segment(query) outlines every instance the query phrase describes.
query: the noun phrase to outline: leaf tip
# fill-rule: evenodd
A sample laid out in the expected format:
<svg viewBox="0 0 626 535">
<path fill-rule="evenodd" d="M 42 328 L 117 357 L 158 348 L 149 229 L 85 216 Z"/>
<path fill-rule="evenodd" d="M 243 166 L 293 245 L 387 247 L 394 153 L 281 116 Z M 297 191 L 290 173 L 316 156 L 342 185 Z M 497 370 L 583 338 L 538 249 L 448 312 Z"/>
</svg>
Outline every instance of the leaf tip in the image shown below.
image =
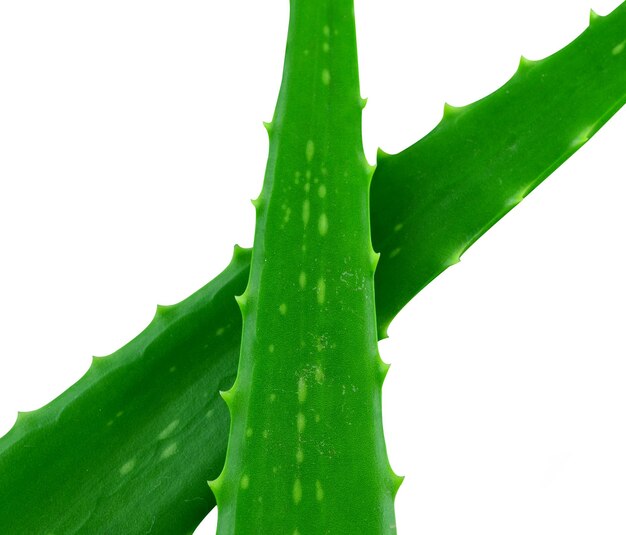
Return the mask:
<svg viewBox="0 0 626 535">
<path fill-rule="evenodd" d="M 535 66 L 538 62 L 534 60 L 529 59 L 522 55 L 520 59 L 517 71 L 520 72 L 524 72 L 529 70 Z"/>
<path fill-rule="evenodd" d="M 378 373 L 380 384 L 382 385 L 391 366 L 390 364 L 385 362 L 381 359 L 379 354 L 378 359 Z"/>
<path fill-rule="evenodd" d="M 376 252 L 371 248 L 370 247 L 369 259 L 372 272 L 375 272 L 376 269 L 380 259 L 381 253 L 377 252 Z"/>
<path fill-rule="evenodd" d="M 238 296 L 235 296 L 235 299 L 242 313 L 245 313 L 247 306 L 248 301 L 247 294 L 245 291 L 244 293 Z"/>
<path fill-rule="evenodd" d="M 390 324 L 389 320 L 382 323 L 379 320 L 378 327 L 378 336 L 379 340 L 383 340 L 388 338 L 389 337 L 388 333 L 388 329 Z"/>
<path fill-rule="evenodd" d="M 602 16 L 600 15 L 592 9 L 590 10 L 589 19 L 589 26 L 592 26 L 602 18 Z"/>
<path fill-rule="evenodd" d="M 215 495 L 216 499 L 219 499 L 219 494 L 220 496 L 223 485 L 222 478 L 223 471 L 216 479 L 207 481 L 207 485 L 208 485 L 212 493 Z"/>
<path fill-rule="evenodd" d="M 232 407 L 234 402 L 235 396 L 235 388 L 234 386 L 229 389 L 224 391 L 220 389 L 219 394 L 221 398 L 222 398 L 230 410 L 232 411 Z"/>
<path fill-rule="evenodd" d="M 233 252 L 231 260 L 231 262 L 236 262 L 247 258 L 250 252 L 250 249 L 239 246 L 241 245 L 235 244 L 233 248 Z"/>
<path fill-rule="evenodd" d="M 462 112 L 464 107 L 460 107 L 454 106 L 446 102 L 445 104 L 444 102 L 444 107 L 443 114 L 444 118 L 455 118 L 459 116 Z"/>
<path fill-rule="evenodd" d="M 170 313 L 175 307 L 175 305 L 161 305 L 157 304 L 154 318 L 156 319 L 164 317 Z"/>
<path fill-rule="evenodd" d="M 404 476 L 400 476 L 396 474 L 391 470 L 392 493 L 395 499 L 395 497 L 397 493 L 405 478 Z"/>
<path fill-rule="evenodd" d="M 376 157 L 376 161 L 379 162 L 389 158 L 392 155 L 384 151 L 379 147 L 377 150 Z"/>
</svg>

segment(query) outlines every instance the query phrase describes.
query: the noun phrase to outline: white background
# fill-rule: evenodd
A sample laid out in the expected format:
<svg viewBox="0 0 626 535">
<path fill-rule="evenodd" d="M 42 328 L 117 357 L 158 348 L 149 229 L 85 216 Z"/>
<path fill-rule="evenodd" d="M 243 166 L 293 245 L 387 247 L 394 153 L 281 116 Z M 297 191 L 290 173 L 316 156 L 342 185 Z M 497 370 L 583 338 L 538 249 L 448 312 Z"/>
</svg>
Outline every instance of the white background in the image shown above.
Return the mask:
<svg viewBox="0 0 626 535">
<path fill-rule="evenodd" d="M 12 426 L 17 410 L 34 410 L 60 393 L 84 373 L 92 355 L 108 355 L 136 335 L 151 319 L 156 303 L 171 304 L 184 298 L 217 274 L 228 262 L 233 244 L 251 245 L 255 219 L 249 202 L 260 190 L 268 143 L 260 121 L 271 119 L 279 84 L 288 14 L 286 0 L 224 2 L 94 1 L 6 1 L 0 5 L 0 435 Z M 433 535 L 622 534 L 626 533 L 626 378 L 624 229 L 626 111 L 622 111 L 570 160 L 472 248 L 460 263 L 432 283 L 398 316 L 381 348 L 384 360 L 393 363 L 384 388 L 385 428 L 391 464 L 407 478 L 396 499 L 399 533 Z M 503 1 L 357 1 L 362 91 L 370 100 L 364 116 L 364 139 L 371 162 L 378 145 L 388 152 L 400 150 L 427 133 L 439 121 L 444 101 L 463 106 L 497 88 L 515 72 L 520 54 L 536 60 L 564 46 L 587 26 L 589 3 L 581 0 L 507 2 Z M 594 8 L 603 15 L 619 4 L 619 0 L 595 0 Z M 197 533 L 212 533 L 215 520 L 212 514 Z"/>
</svg>

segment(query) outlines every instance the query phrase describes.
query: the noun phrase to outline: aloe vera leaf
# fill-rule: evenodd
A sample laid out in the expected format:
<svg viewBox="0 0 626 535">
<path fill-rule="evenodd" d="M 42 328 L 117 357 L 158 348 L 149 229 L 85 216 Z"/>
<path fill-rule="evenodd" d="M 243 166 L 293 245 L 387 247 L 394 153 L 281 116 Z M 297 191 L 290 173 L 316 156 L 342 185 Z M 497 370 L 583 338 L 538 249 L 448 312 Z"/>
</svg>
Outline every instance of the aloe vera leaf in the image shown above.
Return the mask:
<svg viewBox="0 0 626 535">
<path fill-rule="evenodd" d="M 592 12 L 589 26 L 581 36 L 554 55 L 539 61 L 530 61 L 522 57 L 517 72 L 505 85 L 490 95 L 470 105 L 457 108 L 446 105 L 440 124 L 420 141 L 393 157 L 379 151 L 378 165 L 372 185 L 372 235 L 375 248 L 382 254 L 376 274 L 379 335 L 385 338 L 388 325 L 403 306 L 427 284 L 450 266 L 456 264 L 465 250 L 584 144 L 626 102 L 626 2 L 609 14 L 603 17 Z"/>
<path fill-rule="evenodd" d="M 249 283 L 239 301 L 243 318 L 242 344 L 237 377 L 232 388 L 223 394 L 232 415 L 224 472 L 210 484 L 218 503 L 218 534 L 395 533 L 394 496 L 401 481 L 389 467 L 382 428 L 381 388 L 387 369 L 378 355 L 374 293 L 374 271 L 378 258 L 371 246 L 368 195 L 373 168 L 367 163 L 361 143 L 361 113 L 364 105 L 359 92 L 353 0 L 292 0 L 282 84 L 272 123 L 267 126 L 271 143 L 262 194 L 255 202 L 257 217 Z"/>
<path fill-rule="evenodd" d="M 193 530 L 215 503 L 205 481 L 220 474 L 227 442 L 228 412 L 217 392 L 230 386 L 235 376 L 242 317 L 233 298 L 244 286 L 249 271 L 250 251 L 236 247 L 231 263 L 219 276 L 177 306 L 158 307 L 154 319 L 141 335 L 109 357 L 95 359 L 85 376 L 56 399 L 41 409 L 19 415 L 16 425 L 0 441 L 0 532 L 14 535 L 40 533 L 128 533 L 185 533 Z M 205 358 L 210 347 L 211 359 Z"/>
<path fill-rule="evenodd" d="M 40 531 L 44 525 L 50 532 L 63 532 L 63 526 L 69 526 L 68 516 L 75 515 L 74 525 L 79 526 L 90 512 L 94 515 L 85 526 L 125 526 L 125 532 L 169 533 L 190 531 L 215 503 L 204 480 L 217 476 L 223 462 L 226 442 L 227 416 L 225 411 L 198 428 L 198 414 L 183 414 L 179 428 L 180 443 L 188 443 L 191 451 L 200 452 L 208 464 L 204 473 L 198 476 L 187 464 L 196 462 L 197 456 L 182 457 L 179 464 L 160 464 L 159 479 L 128 479 L 126 484 L 138 487 L 137 494 L 150 495 L 150 490 L 160 482 L 161 493 L 167 492 L 163 482 L 186 478 L 187 487 L 199 491 L 185 496 L 182 507 L 178 498 L 137 502 L 132 511 L 122 508 L 116 495 L 106 496 L 106 487 L 96 475 L 118 471 L 122 460 L 101 452 L 98 462 L 104 463 L 103 472 L 90 472 L 96 476 L 90 479 L 81 466 L 65 458 L 64 471 L 56 470 L 53 477 L 46 476 L 70 450 L 77 457 L 90 455 L 112 443 L 104 427 L 118 412 L 118 407 L 127 407 L 126 415 L 142 410 L 127 394 L 151 386 L 153 375 L 175 358 L 167 352 L 187 345 L 189 350 L 176 355 L 180 366 L 190 366 L 204 344 L 211 340 L 211 333 L 201 333 L 200 323 L 215 329 L 232 321 L 239 322 L 239 311 L 230 297 L 244 291 L 248 270 L 230 266 L 226 275 L 211 283 L 176 307 L 177 320 L 163 315 L 158 327 L 155 322 L 133 342 L 114 354 L 119 363 L 109 371 L 102 367 L 96 375 L 88 374 L 73 387 L 46 407 L 23 417 L 12 431 L 0 440 L 0 527 L 3 532 L 20 533 L 19 519 L 28 530 L 34 524 Z M 227 388 L 235 377 L 239 335 L 227 330 L 204 368 L 186 376 L 186 384 L 180 383 L 171 403 L 207 393 L 204 385 L 212 384 L 211 395 L 216 398 L 218 388 Z M 624 102 L 618 85 L 607 84 L 614 91 L 602 99 L 606 106 L 596 116 L 588 115 L 590 122 L 613 112 Z M 98 508 L 90 510 L 87 504 L 79 505 L 84 489 L 70 484 L 73 479 L 83 481 L 86 487 L 103 489 Z M 617 28 L 624 28 L 623 8 L 606 17 L 606 31 L 615 34 Z M 128 444 L 150 440 L 140 427 L 132 434 L 134 427 L 125 435 Z M 373 230 L 385 228 L 380 205 L 372 214 Z M 595 45 L 597 35 L 585 40 L 586 49 L 600 55 L 603 50 Z M 162 349 L 148 342 L 159 338 L 172 344 Z M 66 408 L 73 414 L 72 421 L 56 418 Z M 82 448 L 80 440 L 93 437 L 92 448 Z M 577 72 L 577 76 L 587 76 L 591 66 L 587 65 Z M 575 79 L 568 73 L 562 80 L 564 88 Z M 100 383 L 107 385 L 106 396 L 98 395 Z M 195 500 L 199 509 L 189 508 L 185 500 Z M 147 427 L 148 419 L 159 415 L 151 413 L 141 417 Z M 586 102 L 583 92 L 577 92 L 581 106 Z M 156 392 L 150 406 L 159 407 Z M 387 298 L 377 290 L 377 303 Z M 597 60 L 591 53 L 587 58 L 591 65 Z M 382 257 L 378 270 L 390 260 Z M 143 353 L 141 347 L 151 346 L 150 352 Z M 618 77 L 623 73 L 616 69 L 611 76 Z M 423 214 L 438 219 L 437 212 Z M 42 509 L 50 513 L 45 517 L 39 513 Z M 65 511 L 66 518 L 58 517 L 60 511 Z M 375 242 L 375 250 L 385 247 Z M 61 480 L 68 483 L 64 486 L 57 483 Z M 112 514 L 120 508 L 119 517 Z M 216 460 L 213 467 L 209 455 Z M 401 196 L 397 194 L 392 207 Z"/>
</svg>

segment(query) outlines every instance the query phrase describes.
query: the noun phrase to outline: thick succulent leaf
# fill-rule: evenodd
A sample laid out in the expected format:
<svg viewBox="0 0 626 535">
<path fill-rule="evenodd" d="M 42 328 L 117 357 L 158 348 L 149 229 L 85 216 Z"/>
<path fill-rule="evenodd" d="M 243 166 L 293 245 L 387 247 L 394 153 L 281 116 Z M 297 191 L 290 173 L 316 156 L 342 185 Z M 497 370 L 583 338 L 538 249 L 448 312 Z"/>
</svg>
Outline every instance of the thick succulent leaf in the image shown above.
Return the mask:
<svg viewBox="0 0 626 535">
<path fill-rule="evenodd" d="M 540 62 L 521 59 L 517 72 L 505 85 L 492 94 L 468 106 L 457 108 L 446 105 L 443 118 L 437 127 L 419 142 L 393 157 L 379 152 L 378 165 L 372 185 L 373 243 L 382 257 L 376 274 L 379 333 L 384 338 L 388 325 L 401 308 L 428 283 L 448 267 L 458 262 L 464 251 L 586 142 L 626 102 L 626 4 L 622 4 L 609 15 L 601 17 L 592 12 L 590 25 L 582 35 L 562 50 Z"/>
<path fill-rule="evenodd" d="M 220 276 L 177 306 L 160 308 L 153 322 L 137 338 L 108 358 L 96 361 L 84 378 L 40 411 L 20 415 L 17 425 L 0 441 L 0 533 L 64 533 L 112 533 L 190 533 L 215 503 L 205 480 L 218 476 L 225 456 L 229 413 L 216 392 L 228 388 L 235 377 L 242 319 L 233 297 L 243 292 L 248 277 L 249 253 L 239 249 L 230 265 Z M 377 270 L 376 291 L 380 330 L 383 334 L 394 313 L 441 271 L 456 260 L 469 245 L 582 144 L 625 102 L 626 88 L 626 4 L 606 17 L 595 19 L 591 27 L 568 48 L 535 65 L 524 67 L 505 87 L 491 96 L 458 112 L 449 108 L 441 124 L 422 141 L 398 155 L 381 160 L 373 181 L 372 228 L 375 249 L 383 253 Z M 454 158 L 446 158 L 452 147 Z"/>
<path fill-rule="evenodd" d="M 210 484 L 219 505 L 218 534 L 279 534 L 355 533 L 376 535 L 396 533 L 394 498 L 401 480 L 390 468 L 382 427 L 382 385 L 387 369 L 378 356 L 373 274 L 379 257 L 372 249 L 370 230 L 369 189 L 374 168 L 366 162 L 361 135 L 362 100 L 360 95 L 353 0 L 292 0 L 282 82 L 272 122 L 268 126 L 270 146 L 262 193 L 255 202 L 256 226 L 249 283 L 238 300 L 243 316 L 242 343 L 235 386 L 223 394 L 231 415 L 228 449 L 222 474 Z"/>
<path fill-rule="evenodd" d="M 185 533 L 193 530 L 215 503 L 206 481 L 219 475 L 226 450 L 229 418 L 227 409 L 217 392 L 231 386 L 235 376 L 241 326 L 241 315 L 233 297 L 246 286 L 251 251 L 237 248 L 230 265 L 215 279 L 178 305 L 158 308 L 153 321 L 138 337 L 109 357 L 95 359 L 85 376 L 63 394 L 40 410 L 19 415 L 16 425 L 0 442 L 0 532 L 12 535 L 42 533 L 60 534 L 85 533 L 110 533 Z"/>
</svg>

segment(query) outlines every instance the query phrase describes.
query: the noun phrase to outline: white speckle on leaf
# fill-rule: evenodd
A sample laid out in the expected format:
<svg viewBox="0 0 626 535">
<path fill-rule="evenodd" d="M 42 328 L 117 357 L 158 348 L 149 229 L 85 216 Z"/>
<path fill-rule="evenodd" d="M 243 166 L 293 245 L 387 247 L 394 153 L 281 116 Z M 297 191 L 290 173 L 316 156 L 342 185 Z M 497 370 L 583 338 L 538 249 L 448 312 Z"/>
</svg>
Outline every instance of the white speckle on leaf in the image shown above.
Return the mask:
<svg viewBox="0 0 626 535">
<path fill-rule="evenodd" d="M 323 84 L 328 86 L 330 84 L 331 78 L 330 71 L 327 69 L 323 69 L 322 72 L 321 78 Z"/>
<path fill-rule="evenodd" d="M 325 375 L 321 367 L 317 366 L 315 370 L 315 379 L 319 384 L 323 383 L 325 379 Z"/>
<path fill-rule="evenodd" d="M 300 404 L 304 403 L 306 401 L 307 393 L 307 386 L 305 377 L 301 376 L 298 381 L 298 387 L 297 392 L 298 396 L 298 400 Z"/>
<path fill-rule="evenodd" d="M 165 459 L 175 454 L 177 450 L 177 444 L 178 443 L 174 442 L 173 443 L 169 445 L 165 448 L 161 454 L 161 459 Z"/>
<path fill-rule="evenodd" d="M 159 433 L 158 438 L 160 440 L 162 440 L 169 436 L 176 429 L 180 422 L 179 418 L 174 420 L 172 421 Z"/>
<path fill-rule="evenodd" d="M 306 423 L 306 419 L 303 413 L 299 412 L 297 415 L 296 419 L 297 429 L 298 433 L 302 433 L 304 431 Z"/>
<path fill-rule="evenodd" d="M 317 300 L 319 304 L 323 304 L 325 302 L 326 290 L 326 285 L 325 280 L 324 278 L 320 278 L 317 285 Z"/>
<path fill-rule="evenodd" d="M 300 480 L 299 478 L 295 480 L 293 488 L 293 499 L 295 505 L 299 504 L 302 498 L 302 485 Z"/>
<path fill-rule="evenodd" d="M 136 460 L 133 458 L 128 461 L 120 467 L 119 472 L 121 475 L 125 475 L 131 472 L 134 468 L 136 464 Z"/>
<path fill-rule="evenodd" d="M 307 226 L 310 218 L 310 201 L 306 198 L 303 202 L 302 215 L 302 219 L 305 227 Z"/>
<path fill-rule="evenodd" d="M 318 223 L 318 229 L 319 233 L 321 236 L 325 236 L 327 234 L 328 230 L 328 219 L 326 214 L 322 213 L 319 218 Z"/>
<path fill-rule="evenodd" d="M 318 479 L 315 484 L 316 488 L 316 497 L 317 501 L 322 501 L 324 498 L 324 492 L 320 481 Z"/>
<path fill-rule="evenodd" d="M 305 154 L 307 161 L 310 162 L 312 161 L 314 156 L 315 150 L 315 146 L 313 141 L 312 140 L 308 140 L 306 145 Z"/>
</svg>

